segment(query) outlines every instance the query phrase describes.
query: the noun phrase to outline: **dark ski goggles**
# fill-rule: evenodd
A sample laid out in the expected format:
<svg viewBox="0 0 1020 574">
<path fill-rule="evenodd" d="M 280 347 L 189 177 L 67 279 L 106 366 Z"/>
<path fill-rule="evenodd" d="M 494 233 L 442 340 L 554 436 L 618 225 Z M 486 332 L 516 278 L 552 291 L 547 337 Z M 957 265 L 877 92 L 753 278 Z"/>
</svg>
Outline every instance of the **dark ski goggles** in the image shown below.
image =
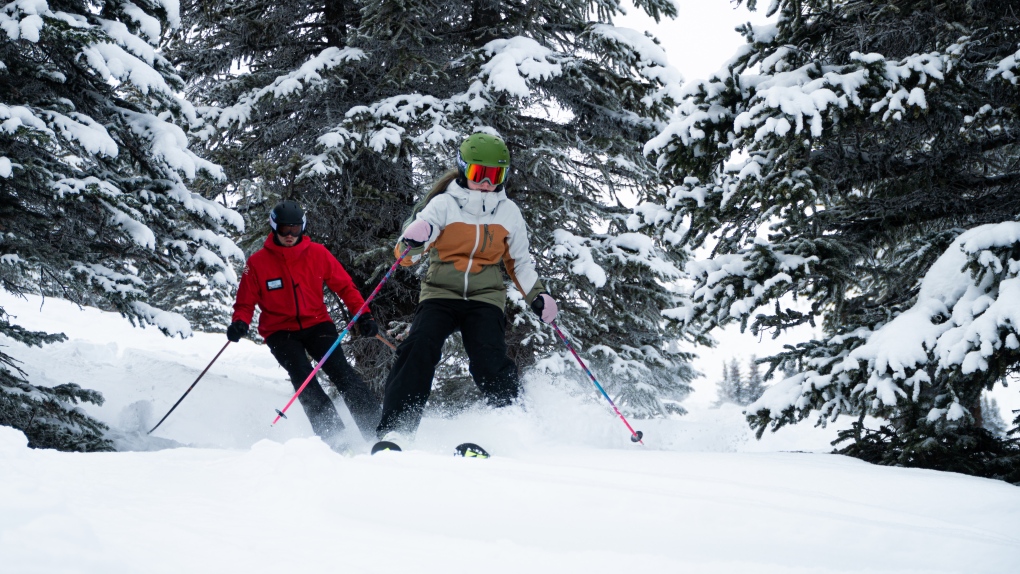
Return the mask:
<svg viewBox="0 0 1020 574">
<path fill-rule="evenodd" d="M 294 225 L 277 225 L 276 229 L 276 233 L 281 236 L 286 236 L 297 237 L 301 235 L 303 230 L 300 224 Z"/>
<path fill-rule="evenodd" d="M 464 173 L 467 180 L 477 183 L 481 183 L 487 180 L 493 185 L 501 185 L 505 180 L 507 172 L 507 167 L 491 167 L 478 164 L 466 163 Z"/>
</svg>

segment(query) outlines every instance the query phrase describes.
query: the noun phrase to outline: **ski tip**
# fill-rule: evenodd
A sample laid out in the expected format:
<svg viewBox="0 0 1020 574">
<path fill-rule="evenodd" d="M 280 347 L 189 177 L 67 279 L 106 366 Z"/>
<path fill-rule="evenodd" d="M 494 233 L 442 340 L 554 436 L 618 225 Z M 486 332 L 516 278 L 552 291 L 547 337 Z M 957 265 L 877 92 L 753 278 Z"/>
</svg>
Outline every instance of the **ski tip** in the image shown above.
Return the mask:
<svg viewBox="0 0 1020 574">
<path fill-rule="evenodd" d="M 467 458 L 489 458 L 490 456 L 486 450 L 478 445 L 473 443 L 462 443 L 455 448 L 454 456 L 461 456 Z"/>
<path fill-rule="evenodd" d="M 388 451 L 398 452 L 402 449 L 396 444 L 392 442 L 386 441 L 380 441 L 375 443 L 371 449 L 371 454 L 375 454 L 379 452 Z"/>
</svg>

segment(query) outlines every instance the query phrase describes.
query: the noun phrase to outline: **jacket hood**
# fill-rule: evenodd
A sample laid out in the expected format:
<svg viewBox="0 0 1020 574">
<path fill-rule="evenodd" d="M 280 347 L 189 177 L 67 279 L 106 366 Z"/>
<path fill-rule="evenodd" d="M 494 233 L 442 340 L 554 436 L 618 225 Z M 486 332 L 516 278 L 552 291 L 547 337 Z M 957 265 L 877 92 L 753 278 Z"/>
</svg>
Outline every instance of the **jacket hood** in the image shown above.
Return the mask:
<svg viewBox="0 0 1020 574">
<path fill-rule="evenodd" d="M 493 213 L 501 203 L 507 200 L 505 190 L 486 192 L 466 189 L 460 186 L 456 181 L 452 181 L 446 189 L 446 193 L 450 195 L 455 199 L 462 210 L 473 215 L 480 215 Z"/>
<path fill-rule="evenodd" d="M 298 243 L 291 247 L 287 247 L 277 244 L 274 240 L 274 232 L 270 232 L 267 238 L 264 242 L 264 248 L 277 255 L 289 260 L 302 256 L 308 248 L 311 242 L 307 236 L 303 235 Z"/>
</svg>

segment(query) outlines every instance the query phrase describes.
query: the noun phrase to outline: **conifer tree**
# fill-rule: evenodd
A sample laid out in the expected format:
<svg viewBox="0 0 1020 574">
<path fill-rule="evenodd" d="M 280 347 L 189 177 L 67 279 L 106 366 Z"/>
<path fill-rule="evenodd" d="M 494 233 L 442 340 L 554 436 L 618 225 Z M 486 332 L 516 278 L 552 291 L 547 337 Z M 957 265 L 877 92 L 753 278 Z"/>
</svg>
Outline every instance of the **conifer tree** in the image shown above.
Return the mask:
<svg viewBox="0 0 1020 574">
<path fill-rule="evenodd" d="M 740 399 L 744 385 L 737 360 L 733 358 L 728 361 L 723 362 L 723 379 L 717 383 L 717 400 L 714 406 L 719 406 L 726 403 L 737 404 L 741 404 Z"/>
<path fill-rule="evenodd" d="M 114 1 L 103 2 L 65 1 L 51 7 L 45 2 L 14 2 L 0 8 L 0 262 L 0 287 L 13 294 L 39 293 L 119 312 L 135 324 L 152 324 L 168 334 L 189 335 L 191 326 L 183 316 L 167 310 L 168 304 L 180 305 L 180 294 L 159 293 L 165 282 L 187 277 L 204 277 L 203 293 L 193 293 L 200 302 L 230 292 L 237 279 L 231 261 L 242 253 L 225 234 L 243 229 L 241 216 L 190 190 L 185 183 L 202 173 L 221 178 L 219 168 L 189 151 L 186 130 L 198 126 L 199 118 L 190 104 L 177 95 L 184 85 L 157 47 L 166 30 L 180 22 L 176 2 L 168 0 Z M 48 390 L 31 384 L 10 356 L 0 352 L 0 423 L 23 429 L 33 446 L 74 450 L 106 449 L 110 445 L 101 438 L 103 426 L 74 407 L 76 401 L 102 402 L 102 396 L 69 383 Z M 3 318 L 0 332 L 28 344 L 53 343 L 63 336 L 27 331 Z"/>
<path fill-rule="evenodd" d="M 1007 425 L 1002 417 L 998 403 L 996 399 L 985 394 L 981 398 L 982 427 L 991 433 L 996 436 L 1005 436 L 1008 429 Z"/>
<path fill-rule="evenodd" d="M 760 369 L 760 364 L 756 355 L 751 355 L 748 364 L 748 376 L 746 382 L 743 386 L 740 405 L 746 406 L 751 404 L 760 398 L 766 389 Z"/>
<path fill-rule="evenodd" d="M 645 219 L 689 248 L 711 247 L 711 258 L 689 265 L 696 282 L 689 302 L 674 311 L 698 334 L 735 321 L 755 333 L 779 333 L 803 323 L 820 326 L 823 334 L 770 358 L 770 371 L 796 369 L 749 408 L 749 420 L 760 432 L 815 415 L 820 425 L 842 414 L 858 417 L 843 452 L 885 464 L 932 467 L 1020 480 L 1020 458 L 1014 445 L 993 438 L 976 423 L 980 395 L 1016 369 L 1020 357 L 1014 300 L 1020 257 L 1020 115 L 1020 16 L 1012 3 L 995 2 L 774 0 L 769 7 L 776 24 L 742 27 L 747 42 L 719 74 L 687 85 L 676 117 L 646 148 L 678 184 L 647 210 L 659 219 Z M 881 430 L 863 427 L 865 414 L 889 421 Z"/>
<path fill-rule="evenodd" d="M 667 287 L 678 278 L 685 256 L 682 250 L 665 250 L 659 236 L 637 226 L 625 203 L 657 192 L 662 181 L 642 153 L 642 143 L 653 136 L 675 96 L 680 79 L 653 38 L 611 24 L 620 7 L 615 1 L 511 2 L 480 0 L 433 3 L 380 2 L 283 3 L 247 1 L 185 3 L 186 32 L 176 39 L 173 51 L 210 126 L 209 154 L 228 169 L 227 191 L 244 197 L 240 209 L 250 211 L 247 248 L 254 248 L 265 230 L 262 220 L 277 197 L 299 199 L 313 211 L 313 235 L 336 254 L 366 291 L 392 260 L 392 248 L 403 221 L 439 175 L 454 165 L 460 139 L 477 130 L 500 135 L 510 147 L 512 160 L 507 193 L 525 212 L 540 273 L 564 310 L 560 323 L 583 350 L 596 350 L 591 366 L 614 374 L 605 384 L 629 413 L 658 414 L 688 393 L 692 374 L 676 319 L 661 313 L 677 305 L 678 294 Z M 524 367 L 541 354 L 563 353 L 554 335 L 515 297 L 508 308 L 510 353 Z M 394 277 L 374 311 L 396 337 L 409 324 L 416 301 L 418 276 L 406 271 Z M 666 0 L 643 0 L 635 4 L 655 18 L 676 16 L 675 6 Z M 365 378 L 381 382 L 386 366 L 355 345 L 357 365 L 383 364 Z M 375 341 L 376 352 L 390 352 Z"/>
</svg>

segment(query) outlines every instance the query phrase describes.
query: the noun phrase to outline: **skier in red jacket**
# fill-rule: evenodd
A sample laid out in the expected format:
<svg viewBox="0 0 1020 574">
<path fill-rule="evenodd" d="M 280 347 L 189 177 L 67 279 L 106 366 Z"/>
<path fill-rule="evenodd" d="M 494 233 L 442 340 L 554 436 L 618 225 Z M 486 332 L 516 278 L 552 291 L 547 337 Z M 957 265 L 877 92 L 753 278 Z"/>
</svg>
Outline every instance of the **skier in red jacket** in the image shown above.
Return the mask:
<svg viewBox="0 0 1020 574">
<path fill-rule="evenodd" d="M 323 283 L 338 294 L 353 315 L 365 302 L 343 265 L 322 245 L 304 237 L 306 217 L 298 202 L 284 201 L 274 207 L 270 216 L 271 232 L 260 249 L 249 257 L 238 288 L 231 325 L 227 329 L 228 340 L 235 342 L 247 334 L 256 304 L 261 310 L 258 331 L 282 367 L 287 371 L 296 390 L 313 370 L 308 354 L 318 362 L 339 336 L 323 300 Z M 361 431 L 368 437 L 374 437 L 374 429 L 381 416 L 380 403 L 357 373 L 348 363 L 341 348 L 337 346 L 322 368 L 345 401 Z M 335 407 L 316 379 L 306 387 L 299 399 L 315 433 L 335 449 L 345 450 L 344 426 Z M 374 337 L 379 331 L 368 309 L 358 319 L 357 328 L 361 336 Z"/>
</svg>

